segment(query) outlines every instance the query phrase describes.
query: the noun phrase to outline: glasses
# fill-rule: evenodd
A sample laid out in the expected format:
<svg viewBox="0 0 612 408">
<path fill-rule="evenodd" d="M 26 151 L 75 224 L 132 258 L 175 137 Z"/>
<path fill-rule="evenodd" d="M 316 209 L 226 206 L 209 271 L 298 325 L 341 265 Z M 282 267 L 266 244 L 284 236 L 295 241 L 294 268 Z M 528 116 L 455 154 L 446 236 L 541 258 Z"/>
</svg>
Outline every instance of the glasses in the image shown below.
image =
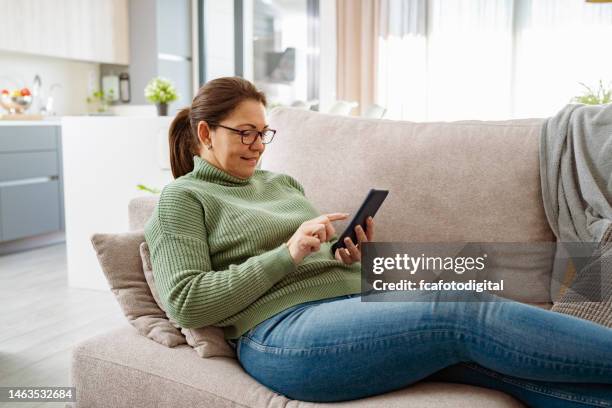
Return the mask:
<svg viewBox="0 0 612 408">
<path fill-rule="evenodd" d="M 216 123 L 208 123 L 211 125 L 218 126 L 232 131 L 236 133 L 240 134 L 242 143 L 248 145 L 252 145 L 256 140 L 259 135 L 263 144 L 267 144 L 273 141 L 276 130 L 272 129 L 267 129 L 261 132 L 257 130 L 253 129 L 245 130 L 237 129 L 229 127 Z"/>
</svg>

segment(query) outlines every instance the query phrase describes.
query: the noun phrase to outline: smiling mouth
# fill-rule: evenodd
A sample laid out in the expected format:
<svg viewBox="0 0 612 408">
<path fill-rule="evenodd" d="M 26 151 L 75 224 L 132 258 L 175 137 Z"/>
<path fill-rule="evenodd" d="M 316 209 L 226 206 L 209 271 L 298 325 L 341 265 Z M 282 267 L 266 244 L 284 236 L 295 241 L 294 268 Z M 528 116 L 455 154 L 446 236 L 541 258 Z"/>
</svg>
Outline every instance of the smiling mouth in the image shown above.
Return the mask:
<svg viewBox="0 0 612 408">
<path fill-rule="evenodd" d="M 240 157 L 244 160 L 251 161 L 257 161 L 258 159 L 258 157 L 249 158 L 245 157 Z"/>
</svg>

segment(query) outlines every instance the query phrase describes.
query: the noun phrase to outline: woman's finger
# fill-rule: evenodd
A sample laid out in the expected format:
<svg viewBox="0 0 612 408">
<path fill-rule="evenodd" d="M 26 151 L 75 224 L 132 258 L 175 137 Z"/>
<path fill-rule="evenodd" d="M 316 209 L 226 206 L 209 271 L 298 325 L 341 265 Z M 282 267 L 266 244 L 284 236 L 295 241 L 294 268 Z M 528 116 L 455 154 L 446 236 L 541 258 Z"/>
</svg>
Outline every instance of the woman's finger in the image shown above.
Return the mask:
<svg viewBox="0 0 612 408">
<path fill-rule="evenodd" d="M 326 240 L 330 240 L 335 234 L 335 230 L 332 224 L 329 221 L 325 223 L 324 224 L 326 228 Z"/>
<path fill-rule="evenodd" d="M 319 251 L 320 247 L 320 241 L 317 237 L 309 236 L 304 236 L 300 243 L 302 248 L 303 249 L 307 249 L 311 252 L 315 252 Z"/>
<path fill-rule="evenodd" d="M 346 219 L 349 215 L 349 213 L 328 213 L 330 214 L 326 214 L 322 215 L 325 216 L 329 221 L 333 221 Z"/>
<path fill-rule="evenodd" d="M 344 248 L 343 249 L 343 253 L 344 257 L 348 260 L 347 263 L 348 264 L 352 264 L 353 262 L 353 260 L 348 249 Z"/>
<path fill-rule="evenodd" d="M 351 259 L 355 261 L 360 261 L 361 259 L 361 254 L 359 250 L 355 245 L 350 238 L 351 237 L 347 237 L 344 241 L 346 247 L 350 254 Z"/>
<path fill-rule="evenodd" d="M 374 237 L 374 221 L 372 217 L 368 217 L 366 221 L 366 234 L 368 242 L 373 241 Z"/>
<path fill-rule="evenodd" d="M 325 225 L 321 223 L 313 223 L 307 225 L 305 231 L 306 235 L 316 236 L 319 240 L 321 242 L 325 242 L 327 238 Z"/>
<path fill-rule="evenodd" d="M 341 248 L 337 248 L 335 252 L 335 259 L 341 262 L 344 262 L 341 255 Z"/>
<path fill-rule="evenodd" d="M 315 232 L 319 239 L 321 243 L 326 241 L 328 239 L 327 235 L 326 226 L 323 224 L 318 224 L 316 228 Z"/>
<path fill-rule="evenodd" d="M 368 242 L 368 238 L 367 238 L 366 234 L 361 226 L 362 225 L 357 225 L 355 228 L 356 235 L 358 240 L 358 245 L 359 243 L 360 247 L 363 242 Z"/>
<path fill-rule="evenodd" d="M 345 248 L 338 248 L 336 251 L 336 259 L 348 265 L 352 264 L 352 260 L 349 253 L 348 252 Z"/>
<path fill-rule="evenodd" d="M 326 241 L 331 239 L 331 237 L 335 235 L 335 230 L 330 219 L 327 215 L 322 215 L 310 221 L 314 223 L 319 223 L 325 225 L 326 233 Z"/>
</svg>

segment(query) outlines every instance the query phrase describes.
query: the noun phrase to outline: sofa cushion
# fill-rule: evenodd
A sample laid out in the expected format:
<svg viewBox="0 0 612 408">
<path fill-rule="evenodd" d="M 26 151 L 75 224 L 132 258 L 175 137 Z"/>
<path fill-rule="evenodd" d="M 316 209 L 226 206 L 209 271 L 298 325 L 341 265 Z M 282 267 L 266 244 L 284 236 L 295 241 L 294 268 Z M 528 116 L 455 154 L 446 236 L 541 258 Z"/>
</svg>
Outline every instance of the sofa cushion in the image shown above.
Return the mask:
<svg viewBox="0 0 612 408">
<path fill-rule="evenodd" d="M 244 371 L 237 360 L 221 357 L 206 359 L 199 358 L 191 347 L 182 345 L 172 348 L 164 347 L 137 334 L 133 328 L 127 326 L 89 339 L 74 348 L 72 360 L 72 382 L 77 390 L 77 407 L 116 408 L 120 407 L 143 408 L 156 407 L 160 408 L 189 406 L 198 407 L 294 407 L 311 408 L 324 406 L 320 404 L 290 400 L 262 385 Z M 434 382 L 421 382 L 400 390 L 350 402 L 351 407 L 362 408 L 387 407 L 391 408 L 468 407 L 485 407 L 496 408 L 524 407 L 516 400 L 503 392 L 468 385 Z M 326 407 L 346 407 L 348 403 L 327 403 Z"/>
<path fill-rule="evenodd" d="M 177 322 L 165 314 L 165 316 L 173 326 L 179 327 L 186 339 L 187 343 L 194 348 L 199 356 L 204 358 L 217 357 L 227 357 L 236 358 L 235 350 L 227 343 L 224 337 L 223 329 L 213 326 L 208 326 L 194 329 L 180 328 Z M 148 244 L 144 241 L 140 246 L 140 250 L 145 278 L 155 301 L 159 307 L 165 312 L 163 305 L 160 300 L 155 283 Z"/>
<path fill-rule="evenodd" d="M 104 234 L 100 233 L 92 235 L 91 241 L 97 254 L 99 262 L 110 287 L 128 321 L 137 329 L 140 334 L 168 347 L 173 347 L 186 343 L 184 336 L 167 319 L 164 312 L 159 308 L 152 295 L 144 275 L 139 249 L 141 243 L 145 241 L 143 231 L 116 234 Z"/>
<path fill-rule="evenodd" d="M 355 212 L 370 188 L 388 189 L 390 193 L 376 216 L 377 232 L 376 240 L 382 242 L 554 242 L 554 236 L 548 225 L 542 203 L 539 172 L 538 140 L 543 119 L 529 119 L 502 121 L 473 121 L 420 123 L 339 116 L 282 107 L 273 109 L 268 118 L 271 127 L 277 130 L 277 136 L 262 155 L 262 169 L 289 174 L 297 179 L 304 187 L 306 195 L 321 212 Z M 548 245 L 534 251 L 531 247 L 528 253 L 510 253 L 499 263 L 504 267 L 496 272 L 496 277 L 519 283 L 511 298 L 526 302 L 550 302 L 550 273 L 554 256 Z M 343 230 L 349 220 L 337 223 L 337 231 Z"/>
</svg>

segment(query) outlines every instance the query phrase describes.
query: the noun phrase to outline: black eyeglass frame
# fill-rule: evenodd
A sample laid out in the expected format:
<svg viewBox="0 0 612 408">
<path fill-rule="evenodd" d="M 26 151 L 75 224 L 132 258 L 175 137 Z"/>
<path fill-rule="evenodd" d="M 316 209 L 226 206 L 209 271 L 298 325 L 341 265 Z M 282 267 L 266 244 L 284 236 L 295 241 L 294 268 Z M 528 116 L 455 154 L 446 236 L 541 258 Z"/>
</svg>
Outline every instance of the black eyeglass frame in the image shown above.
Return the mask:
<svg viewBox="0 0 612 408">
<path fill-rule="evenodd" d="M 218 123 L 209 123 L 209 125 L 218 126 L 223 128 L 240 134 L 242 143 L 250 146 L 256 142 L 257 138 L 254 139 L 252 143 L 244 143 L 245 132 L 251 132 L 255 131 L 258 135 L 257 136 L 261 138 L 262 144 L 268 144 L 272 142 L 276 133 L 276 129 L 267 129 L 262 132 L 255 129 L 237 129 L 225 126 Z M 271 137 L 269 141 L 264 142 L 264 132 L 273 132 Z"/>
</svg>

